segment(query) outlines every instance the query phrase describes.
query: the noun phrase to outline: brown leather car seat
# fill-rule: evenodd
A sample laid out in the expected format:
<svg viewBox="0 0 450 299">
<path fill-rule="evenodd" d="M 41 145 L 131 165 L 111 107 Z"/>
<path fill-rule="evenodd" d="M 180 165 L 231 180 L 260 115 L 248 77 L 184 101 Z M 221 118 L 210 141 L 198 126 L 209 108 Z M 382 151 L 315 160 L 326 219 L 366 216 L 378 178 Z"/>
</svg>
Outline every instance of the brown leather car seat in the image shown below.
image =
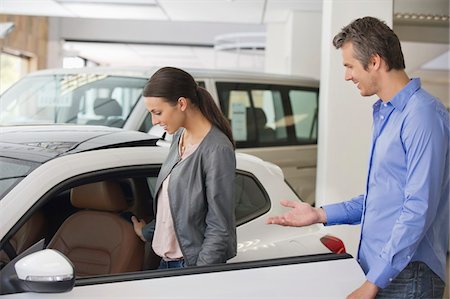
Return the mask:
<svg viewBox="0 0 450 299">
<path fill-rule="evenodd" d="M 138 271 L 142 269 L 144 254 L 144 243 L 136 236 L 132 224 L 121 217 L 119 213 L 127 208 L 127 203 L 120 185 L 116 182 L 110 181 L 97 182 L 76 187 L 71 190 L 71 201 L 72 205 L 83 210 L 77 212 L 66 219 L 50 242 L 48 248 L 57 249 L 66 255 L 74 264 L 76 276 L 88 276 Z"/>
</svg>

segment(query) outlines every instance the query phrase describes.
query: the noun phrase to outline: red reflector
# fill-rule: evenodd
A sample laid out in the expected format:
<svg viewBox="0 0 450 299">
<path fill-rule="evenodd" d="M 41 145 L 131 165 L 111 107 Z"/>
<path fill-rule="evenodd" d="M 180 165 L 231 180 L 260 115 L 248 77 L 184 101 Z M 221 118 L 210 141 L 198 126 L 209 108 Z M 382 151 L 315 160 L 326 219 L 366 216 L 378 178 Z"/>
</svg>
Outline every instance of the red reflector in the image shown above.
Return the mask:
<svg viewBox="0 0 450 299">
<path fill-rule="evenodd" d="M 343 241 L 338 238 L 331 235 L 324 235 L 320 240 L 328 249 L 337 254 L 346 253 L 346 250 Z"/>
</svg>

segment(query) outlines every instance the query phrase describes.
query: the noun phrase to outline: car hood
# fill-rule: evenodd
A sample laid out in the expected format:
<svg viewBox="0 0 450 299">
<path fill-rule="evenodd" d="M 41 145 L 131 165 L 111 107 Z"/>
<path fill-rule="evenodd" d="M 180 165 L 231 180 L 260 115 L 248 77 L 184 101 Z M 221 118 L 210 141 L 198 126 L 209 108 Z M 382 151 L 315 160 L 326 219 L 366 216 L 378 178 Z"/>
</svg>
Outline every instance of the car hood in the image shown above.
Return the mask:
<svg viewBox="0 0 450 299">
<path fill-rule="evenodd" d="M 0 128 L 1 143 L 0 144 L 0 156 L 38 162 L 42 163 L 56 157 L 95 149 L 121 147 L 149 145 L 157 145 L 158 137 L 140 132 L 123 130 L 123 129 L 99 126 L 54 125 L 42 125 L 38 126 L 18 126 L 4 127 Z"/>
</svg>

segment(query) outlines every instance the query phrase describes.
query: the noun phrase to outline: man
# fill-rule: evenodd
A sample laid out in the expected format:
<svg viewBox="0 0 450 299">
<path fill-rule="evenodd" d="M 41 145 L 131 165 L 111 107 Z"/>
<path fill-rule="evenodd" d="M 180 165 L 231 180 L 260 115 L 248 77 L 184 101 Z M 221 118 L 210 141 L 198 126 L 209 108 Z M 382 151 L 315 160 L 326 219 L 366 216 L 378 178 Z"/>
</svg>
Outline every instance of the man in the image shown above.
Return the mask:
<svg viewBox="0 0 450 299">
<path fill-rule="evenodd" d="M 442 103 L 421 88 L 420 79 L 409 79 L 404 70 L 405 64 L 398 37 L 384 22 L 372 17 L 366 17 L 353 21 L 334 37 L 333 44 L 337 49 L 341 49 L 345 71 L 345 80 L 353 82 L 363 96 L 377 95 L 379 99 L 373 106 L 373 134 L 365 194 L 345 202 L 314 208 L 307 204 L 284 200 L 282 204 L 293 209 L 285 214 L 269 218 L 267 223 L 294 226 L 303 226 L 315 223 L 334 224 L 361 224 L 361 238 L 358 250 L 358 260 L 366 275 L 366 282 L 347 297 L 349 298 L 442 298 L 446 279 L 446 256 L 448 249 L 449 223 L 449 115 Z"/>
</svg>

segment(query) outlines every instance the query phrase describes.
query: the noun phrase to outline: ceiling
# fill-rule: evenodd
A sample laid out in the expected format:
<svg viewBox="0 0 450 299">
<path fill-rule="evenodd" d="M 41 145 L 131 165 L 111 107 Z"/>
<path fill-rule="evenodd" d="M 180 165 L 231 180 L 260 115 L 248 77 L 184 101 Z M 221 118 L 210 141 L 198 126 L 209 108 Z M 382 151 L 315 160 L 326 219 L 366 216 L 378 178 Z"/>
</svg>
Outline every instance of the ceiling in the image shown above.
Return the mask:
<svg viewBox="0 0 450 299">
<path fill-rule="evenodd" d="M 322 0 L 128 0 L 10 0 L 1 0 L 0 12 L 12 14 L 24 14 L 67 17 L 98 18 L 133 19 L 176 21 L 226 22 L 243 23 L 256 23 L 279 22 L 285 21 L 290 10 L 297 10 L 316 11 L 321 10 Z"/>
<path fill-rule="evenodd" d="M 323 2 L 332 0 L 0 0 L 0 13 L 9 14 L 34 15 L 66 17 L 91 18 L 135 19 L 149 20 L 214 22 L 253 23 L 285 22 L 290 11 L 296 10 L 307 11 L 321 11 Z M 447 16 L 443 24 L 448 26 L 448 20 L 449 4 L 448 0 L 394 0 L 394 13 L 401 17 L 406 22 L 431 23 L 439 24 L 439 20 L 427 19 L 427 16 Z"/>
<path fill-rule="evenodd" d="M 302 11 L 321 12 L 323 2 L 332 0 L 0 0 L 0 14 L 34 15 L 55 17 L 68 20 L 64 23 L 71 24 L 73 31 L 79 31 L 80 22 L 90 24 L 94 20 L 104 20 L 105 24 L 121 21 L 122 27 L 144 21 L 151 26 L 159 22 L 165 24 L 160 31 L 168 30 L 171 23 L 186 27 L 191 23 L 202 23 L 200 28 L 204 28 L 186 37 L 185 40 L 191 40 L 218 23 L 225 24 L 238 32 L 239 26 L 244 30 L 248 30 L 246 26 L 263 26 L 268 23 L 285 22 L 288 18 L 291 11 Z M 201 66 L 216 65 L 218 53 L 213 51 L 211 42 L 208 47 L 198 47 L 181 42 L 175 52 L 167 45 L 171 43 L 149 44 L 145 42 L 127 42 L 125 38 L 108 41 L 116 43 L 97 43 L 92 39 L 87 43 L 81 38 L 76 38 L 63 45 L 66 53 L 81 53 L 83 57 L 106 64 L 139 64 L 139 61 L 144 61 L 148 64 L 155 64 L 158 59 L 164 63 L 178 59 L 180 66 L 188 60 Z M 394 29 L 402 41 L 412 42 L 414 46 L 410 47 L 414 51 L 416 42 L 436 43 L 446 44 L 448 49 L 449 0 L 394 0 Z M 433 61 L 424 61 L 424 68 L 429 69 L 437 69 L 448 72 L 449 52 L 443 54 L 439 53 Z M 261 61 L 250 57 L 249 69 L 255 66 L 261 68 Z M 233 57 L 223 57 L 227 54 L 220 54 L 222 59 L 237 60 Z M 120 31 L 116 30 L 113 37 L 120 37 Z M 68 22 L 78 18 L 79 22 Z"/>
</svg>

